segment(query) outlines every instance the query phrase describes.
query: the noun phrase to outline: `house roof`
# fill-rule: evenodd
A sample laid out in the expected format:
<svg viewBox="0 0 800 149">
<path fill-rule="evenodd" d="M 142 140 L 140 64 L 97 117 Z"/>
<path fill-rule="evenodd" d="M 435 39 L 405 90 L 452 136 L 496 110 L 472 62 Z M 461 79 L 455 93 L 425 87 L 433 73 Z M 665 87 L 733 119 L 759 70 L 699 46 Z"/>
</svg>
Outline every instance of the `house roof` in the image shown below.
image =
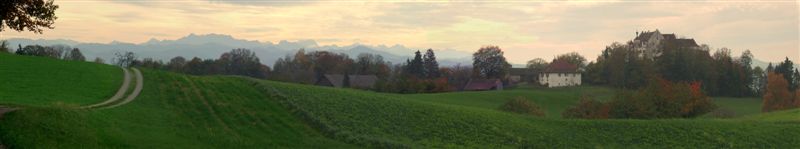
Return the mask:
<svg viewBox="0 0 800 149">
<path fill-rule="evenodd" d="M 577 65 L 571 64 L 566 61 L 562 60 L 557 60 L 548 65 L 544 72 L 549 73 L 573 73 L 577 72 Z"/>
<path fill-rule="evenodd" d="M 676 39 L 676 38 L 675 34 L 663 34 L 662 37 L 663 35 L 664 39 L 668 39 L 668 40 L 672 39 Z"/>
<path fill-rule="evenodd" d="M 377 76 L 373 75 L 348 75 L 349 79 L 350 86 L 353 87 L 361 87 L 368 88 L 373 87 L 373 86 L 377 80 Z M 331 82 L 331 84 L 335 87 L 343 87 L 343 85 L 344 75 L 338 74 L 327 74 L 323 76 L 326 77 L 324 78 Z"/>
<path fill-rule="evenodd" d="M 633 40 L 638 40 L 644 42 L 644 41 L 648 41 L 653 34 L 657 32 L 658 31 L 655 31 L 651 32 L 642 32 Z"/>
<path fill-rule="evenodd" d="M 698 47 L 700 46 L 696 43 L 694 39 L 676 39 L 673 41 L 677 46 L 686 47 Z"/>
<path fill-rule="evenodd" d="M 502 85 L 502 82 L 498 79 L 470 79 L 466 85 L 465 84 L 464 90 L 490 90 L 493 88 L 497 88 L 498 85 Z"/>
</svg>

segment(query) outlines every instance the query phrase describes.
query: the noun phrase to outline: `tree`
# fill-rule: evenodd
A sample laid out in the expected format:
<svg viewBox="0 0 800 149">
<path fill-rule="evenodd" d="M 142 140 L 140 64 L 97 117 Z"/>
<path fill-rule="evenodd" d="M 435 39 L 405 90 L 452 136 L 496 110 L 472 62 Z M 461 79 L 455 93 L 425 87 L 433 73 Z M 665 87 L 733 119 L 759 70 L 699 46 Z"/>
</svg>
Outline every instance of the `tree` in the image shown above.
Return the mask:
<svg viewBox="0 0 800 149">
<path fill-rule="evenodd" d="M 754 95 L 761 96 L 763 95 L 765 87 L 766 87 L 767 79 L 766 73 L 761 67 L 757 66 L 753 69 L 752 76 L 753 76 L 752 81 L 751 88 L 753 89 Z"/>
<path fill-rule="evenodd" d="M 243 49 L 234 49 L 228 52 L 222 54 L 219 59 L 217 59 L 215 63 L 219 66 L 223 74 L 232 75 L 240 75 L 253 77 L 258 78 L 266 78 L 267 76 L 266 72 L 263 67 L 255 53 L 247 49 Z M 214 73 L 208 73 L 211 74 L 216 74 Z"/>
<path fill-rule="evenodd" d="M 14 53 L 20 55 L 34 56 L 47 57 L 60 59 L 61 57 L 62 51 L 56 50 L 51 47 L 47 47 L 38 45 L 29 45 L 19 49 Z"/>
<path fill-rule="evenodd" d="M 121 67 L 130 67 L 132 63 L 136 60 L 136 57 L 134 53 L 132 52 L 125 52 L 121 53 L 117 52 L 115 55 L 114 64 Z"/>
<path fill-rule="evenodd" d="M 11 50 L 8 46 L 8 42 L 5 40 L 4 40 L 0 42 L 0 52 L 5 53 L 10 53 L 11 51 Z"/>
<path fill-rule="evenodd" d="M 416 51 L 415 54 L 414 58 L 411 60 L 407 60 L 406 69 L 407 74 L 411 75 L 417 78 L 421 78 L 425 76 L 425 70 L 422 58 L 420 51 Z"/>
<path fill-rule="evenodd" d="M 548 62 L 541 58 L 534 58 L 536 59 L 529 60 L 526 65 L 526 68 L 530 70 L 531 71 L 535 72 L 539 72 L 544 71 L 544 70 L 549 64 Z"/>
<path fill-rule="evenodd" d="M 709 97 L 703 93 L 700 82 L 681 82 L 675 83 L 665 79 L 656 76 L 651 79 L 646 86 L 631 94 L 624 94 L 610 102 L 611 108 L 610 113 L 613 118 L 638 118 L 642 119 L 657 118 L 688 118 L 700 116 L 715 109 L 716 107 Z"/>
<path fill-rule="evenodd" d="M 557 61 L 557 60 L 561 61 L 565 61 L 571 64 L 578 66 L 579 70 L 583 70 L 586 66 L 586 58 L 585 58 L 576 52 L 569 52 L 571 53 L 561 54 L 563 55 L 559 55 L 552 61 Z"/>
<path fill-rule="evenodd" d="M 794 65 L 792 61 L 788 59 L 788 56 L 784 61 L 775 66 L 774 71 L 776 73 L 780 73 L 788 83 L 788 86 L 789 90 L 793 90 L 797 89 L 798 85 L 800 82 L 795 82 L 794 75 Z"/>
<path fill-rule="evenodd" d="M 100 57 L 96 57 L 94 61 L 93 62 L 100 64 L 105 64 L 105 60 L 104 60 L 101 58 Z"/>
<path fill-rule="evenodd" d="M 175 72 L 183 72 L 185 71 L 184 68 L 186 64 L 187 63 L 185 58 L 180 56 L 179 56 L 172 58 L 167 64 L 166 69 Z"/>
<path fill-rule="evenodd" d="M 750 50 L 745 50 L 741 55 L 738 63 L 740 68 L 741 78 L 740 76 L 741 86 L 740 85 L 739 88 L 740 95 L 750 96 L 751 95 L 756 95 L 756 91 L 753 87 L 754 77 L 753 68 L 751 67 L 753 58 L 754 57 Z"/>
<path fill-rule="evenodd" d="M 426 76 L 426 78 L 433 79 L 431 78 L 436 78 L 440 77 L 439 65 L 437 61 L 434 53 L 432 49 L 428 49 L 424 55 L 423 60 L 424 73 Z"/>
<path fill-rule="evenodd" d="M 764 112 L 768 112 L 787 109 L 794 108 L 795 103 L 793 97 L 788 88 L 789 84 L 782 75 L 784 74 L 770 72 L 767 77 L 768 81 L 767 82 L 766 90 L 763 97 L 762 110 Z"/>
<path fill-rule="evenodd" d="M 85 58 L 78 48 L 73 48 L 69 53 L 66 57 L 65 55 L 65 60 L 78 61 L 85 61 Z"/>
<path fill-rule="evenodd" d="M 0 4 L 0 32 L 4 31 L 7 28 L 18 31 L 28 30 L 37 33 L 42 33 L 42 28 L 53 29 L 52 25 L 57 18 L 54 11 L 60 7 L 58 5 L 54 5 L 52 0 L 47 1 L 43 0 L 6 0 Z"/>
<path fill-rule="evenodd" d="M 508 72 L 511 67 L 512 66 L 508 63 L 503 55 L 503 51 L 497 46 L 493 46 L 489 46 L 481 47 L 478 51 L 473 54 L 473 72 L 475 76 L 486 79 L 502 79 Z"/>
</svg>

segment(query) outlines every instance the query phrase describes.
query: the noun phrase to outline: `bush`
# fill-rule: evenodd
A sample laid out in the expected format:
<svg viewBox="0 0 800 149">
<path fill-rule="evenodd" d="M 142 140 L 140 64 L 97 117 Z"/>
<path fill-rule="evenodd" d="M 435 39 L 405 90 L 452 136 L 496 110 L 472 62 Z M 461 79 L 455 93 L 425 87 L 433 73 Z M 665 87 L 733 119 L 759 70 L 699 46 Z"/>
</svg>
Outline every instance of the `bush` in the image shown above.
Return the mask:
<svg viewBox="0 0 800 149">
<path fill-rule="evenodd" d="M 766 89 L 765 93 L 763 97 L 762 112 L 767 112 L 797 108 L 800 104 L 798 95 L 793 95 L 789 90 L 789 85 L 788 81 L 784 78 L 782 74 L 770 72 L 768 75 Z M 798 94 L 796 90 L 794 94 Z"/>
<path fill-rule="evenodd" d="M 569 108 L 562 113 L 562 117 L 567 118 L 572 118 L 593 119 L 605 119 L 609 118 L 610 105 L 606 103 L 592 99 L 584 95 L 578 104 L 574 106 Z"/>
<path fill-rule="evenodd" d="M 716 108 L 711 99 L 704 94 L 701 90 L 701 84 L 698 82 L 687 83 L 683 82 L 679 83 L 675 83 L 656 77 L 645 87 L 631 94 L 624 94 L 618 97 L 618 99 L 611 102 L 611 109 L 610 113 L 613 118 L 636 118 L 640 119 L 661 118 L 690 118 L 705 114 L 710 112 Z"/>
<path fill-rule="evenodd" d="M 530 115 L 541 117 L 545 115 L 542 109 L 537 105 L 530 102 L 526 99 L 523 97 L 517 97 L 510 100 L 503 105 L 499 108 L 500 110 L 514 113 Z"/>
</svg>

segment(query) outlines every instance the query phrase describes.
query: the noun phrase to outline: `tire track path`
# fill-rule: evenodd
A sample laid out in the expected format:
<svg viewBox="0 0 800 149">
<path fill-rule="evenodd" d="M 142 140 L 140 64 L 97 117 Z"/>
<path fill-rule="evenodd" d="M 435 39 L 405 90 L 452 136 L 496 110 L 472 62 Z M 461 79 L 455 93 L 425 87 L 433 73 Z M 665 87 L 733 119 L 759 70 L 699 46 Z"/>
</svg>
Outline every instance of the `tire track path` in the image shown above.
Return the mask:
<svg viewBox="0 0 800 149">
<path fill-rule="evenodd" d="M 130 72 L 126 68 L 122 68 L 124 75 L 124 80 L 122 85 L 118 91 L 116 92 L 114 96 L 103 102 L 81 107 L 82 108 L 93 108 L 107 105 L 120 99 L 124 96 L 130 86 L 131 78 Z"/>
<path fill-rule="evenodd" d="M 136 85 L 132 93 L 131 93 L 123 100 L 122 101 L 115 104 L 103 107 L 98 108 L 101 109 L 106 109 L 113 108 L 124 105 L 136 99 L 141 92 L 143 88 L 144 83 L 143 82 L 144 79 L 141 73 L 138 69 L 134 68 L 131 68 L 135 74 L 136 81 Z"/>
</svg>

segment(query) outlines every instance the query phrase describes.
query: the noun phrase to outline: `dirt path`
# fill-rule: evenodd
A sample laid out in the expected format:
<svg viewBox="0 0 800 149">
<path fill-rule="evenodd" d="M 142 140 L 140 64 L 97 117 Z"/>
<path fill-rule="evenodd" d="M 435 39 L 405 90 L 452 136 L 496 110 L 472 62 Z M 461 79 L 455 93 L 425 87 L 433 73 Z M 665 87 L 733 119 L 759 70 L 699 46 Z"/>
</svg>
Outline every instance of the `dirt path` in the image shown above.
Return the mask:
<svg viewBox="0 0 800 149">
<path fill-rule="evenodd" d="M 127 68 L 122 68 L 124 75 L 124 81 L 121 87 L 120 88 L 116 93 L 116 94 L 107 100 L 103 102 L 91 105 L 80 107 L 83 108 L 93 108 L 107 105 L 120 99 L 124 96 L 130 85 L 129 85 L 131 81 L 131 77 L 130 73 Z"/>
<path fill-rule="evenodd" d="M 136 85 L 132 93 L 131 93 L 122 101 L 112 105 L 103 107 L 100 107 L 100 109 L 105 109 L 117 107 L 123 105 L 124 105 L 134 100 L 141 92 L 143 88 L 143 81 L 144 79 L 141 73 L 138 69 L 134 68 L 131 68 L 135 74 L 136 81 Z"/>
</svg>

